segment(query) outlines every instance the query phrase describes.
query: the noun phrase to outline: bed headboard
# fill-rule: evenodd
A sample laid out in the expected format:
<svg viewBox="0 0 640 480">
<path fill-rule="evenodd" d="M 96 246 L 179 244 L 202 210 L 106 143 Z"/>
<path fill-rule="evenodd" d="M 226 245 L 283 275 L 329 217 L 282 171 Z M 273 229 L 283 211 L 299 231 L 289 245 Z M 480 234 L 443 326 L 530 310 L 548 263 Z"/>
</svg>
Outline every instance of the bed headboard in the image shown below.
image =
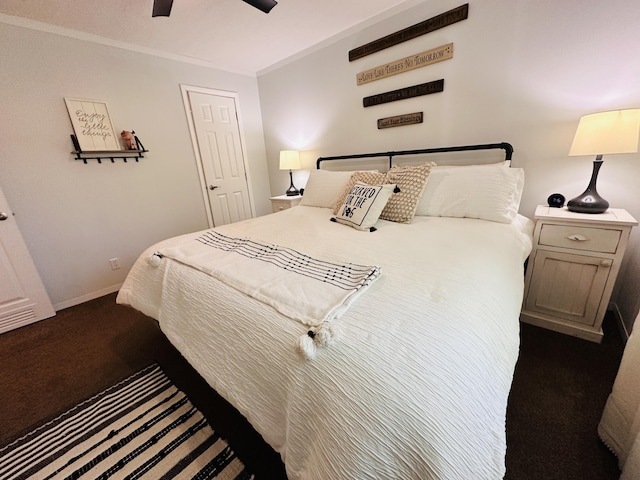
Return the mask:
<svg viewBox="0 0 640 480">
<path fill-rule="evenodd" d="M 403 156 L 429 154 L 453 152 L 475 151 L 482 150 L 493 150 L 497 149 L 504 150 L 505 161 L 511 161 L 513 152 L 513 148 L 511 144 L 504 142 L 498 143 L 460 146 L 433 148 L 410 150 L 381 152 L 335 156 L 319 157 L 316 162 L 316 168 L 320 170 L 322 162 L 340 160 L 353 160 L 369 158 L 384 157 L 388 157 L 390 169 L 392 167 L 394 157 Z"/>
</svg>

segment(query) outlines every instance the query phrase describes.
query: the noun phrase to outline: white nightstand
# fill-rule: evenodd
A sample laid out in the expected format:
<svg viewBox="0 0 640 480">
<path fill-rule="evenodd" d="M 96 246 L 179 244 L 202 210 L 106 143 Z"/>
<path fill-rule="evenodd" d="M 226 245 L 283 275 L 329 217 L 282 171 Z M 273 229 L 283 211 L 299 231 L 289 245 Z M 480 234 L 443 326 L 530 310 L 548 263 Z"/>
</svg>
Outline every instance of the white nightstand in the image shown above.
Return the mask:
<svg viewBox="0 0 640 480">
<path fill-rule="evenodd" d="M 523 307 L 520 317 L 521 321 L 599 343 L 603 335 L 601 327 L 632 227 L 639 223 L 625 210 L 612 208 L 601 214 L 582 214 L 571 212 L 564 208 L 554 208 L 546 206 L 538 206 L 535 213 L 536 224 L 533 241 L 533 248 L 527 266 Z"/>
<path fill-rule="evenodd" d="M 283 195 L 275 196 L 270 198 L 272 206 L 272 211 L 275 213 L 290 208 L 299 204 L 302 198 L 302 195 L 291 196 Z"/>
</svg>

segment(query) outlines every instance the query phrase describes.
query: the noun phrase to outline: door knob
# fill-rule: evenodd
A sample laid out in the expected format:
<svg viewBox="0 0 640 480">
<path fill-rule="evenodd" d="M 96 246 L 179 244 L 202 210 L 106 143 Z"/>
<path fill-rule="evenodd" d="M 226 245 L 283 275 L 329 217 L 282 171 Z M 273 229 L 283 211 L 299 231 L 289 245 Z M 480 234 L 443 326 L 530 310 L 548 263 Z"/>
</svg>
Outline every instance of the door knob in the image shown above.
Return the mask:
<svg viewBox="0 0 640 480">
<path fill-rule="evenodd" d="M 8 215 L 6 213 L 2 212 L 0 212 L 0 221 L 3 221 L 8 219 Z"/>
<path fill-rule="evenodd" d="M 219 186 L 209 185 L 208 189 L 212 191 L 215 190 L 216 188 L 220 188 Z"/>
</svg>

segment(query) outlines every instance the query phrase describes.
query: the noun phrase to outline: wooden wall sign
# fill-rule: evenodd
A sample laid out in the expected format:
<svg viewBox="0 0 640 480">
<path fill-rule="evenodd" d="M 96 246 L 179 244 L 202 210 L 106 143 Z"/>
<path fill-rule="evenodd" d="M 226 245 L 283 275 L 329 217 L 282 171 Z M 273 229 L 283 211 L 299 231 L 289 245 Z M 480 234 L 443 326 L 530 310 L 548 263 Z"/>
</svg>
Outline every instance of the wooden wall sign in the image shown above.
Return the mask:
<svg viewBox="0 0 640 480">
<path fill-rule="evenodd" d="M 349 60 L 350 62 L 393 46 L 453 24 L 468 18 L 468 10 L 469 4 L 467 3 L 446 12 L 414 25 L 349 51 Z"/>
<path fill-rule="evenodd" d="M 363 106 L 367 107 L 406 99 L 435 93 L 442 92 L 444 88 L 444 79 L 434 81 L 404 88 L 363 98 Z"/>
<path fill-rule="evenodd" d="M 378 119 L 377 123 L 378 129 L 383 129 L 402 126 L 414 124 L 423 123 L 423 112 L 415 112 L 417 113 L 406 114 L 397 116 L 389 117 Z"/>
<path fill-rule="evenodd" d="M 101 101 L 84 100 L 69 98 L 64 98 L 79 147 L 84 151 L 119 150 L 122 148 L 119 142 L 120 135 L 116 135 L 108 110 L 106 103 Z"/>
<path fill-rule="evenodd" d="M 453 42 L 430 50 L 413 55 L 404 58 L 357 74 L 357 85 L 361 85 L 401 73 L 430 65 L 435 63 L 453 58 Z"/>
</svg>

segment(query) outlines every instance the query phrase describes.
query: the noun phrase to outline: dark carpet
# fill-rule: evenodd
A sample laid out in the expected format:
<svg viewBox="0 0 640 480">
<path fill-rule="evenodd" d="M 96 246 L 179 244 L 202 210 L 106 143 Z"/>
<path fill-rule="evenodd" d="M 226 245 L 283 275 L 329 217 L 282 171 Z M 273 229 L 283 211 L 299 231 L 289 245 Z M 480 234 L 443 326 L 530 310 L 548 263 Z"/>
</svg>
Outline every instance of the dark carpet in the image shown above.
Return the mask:
<svg viewBox="0 0 640 480">
<path fill-rule="evenodd" d="M 521 349 L 510 396 L 507 414 L 507 480 L 531 479 L 560 480 L 618 480 L 620 473 L 616 458 L 598 438 L 597 426 L 617 373 L 624 346 L 612 313 L 607 313 L 604 323 L 605 336 L 601 345 L 526 324 L 521 324 Z"/>
<path fill-rule="evenodd" d="M 0 335 L 0 446 L 151 363 L 157 362 L 175 385 L 187 394 L 194 405 L 202 412 L 216 432 L 229 443 L 243 463 L 260 479 L 287 479 L 279 455 L 270 448 L 239 413 L 213 391 L 170 344 L 159 330 L 157 322 L 129 308 L 115 304 L 115 294 L 106 296 L 59 312 L 56 317 Z M 516 369 L 507 415 L 507 480 L 541 479 L 550 480 L 612 480 L 620 477 L 616 458 L 597 438 L 597 424 L 612 386 L 622 354 L 623 346 L 613 319 L 609 314 L 605 320 L 605 339 L 600 345 L 523 324 L 521 331 L 521 353 Z"/>
</svg>

